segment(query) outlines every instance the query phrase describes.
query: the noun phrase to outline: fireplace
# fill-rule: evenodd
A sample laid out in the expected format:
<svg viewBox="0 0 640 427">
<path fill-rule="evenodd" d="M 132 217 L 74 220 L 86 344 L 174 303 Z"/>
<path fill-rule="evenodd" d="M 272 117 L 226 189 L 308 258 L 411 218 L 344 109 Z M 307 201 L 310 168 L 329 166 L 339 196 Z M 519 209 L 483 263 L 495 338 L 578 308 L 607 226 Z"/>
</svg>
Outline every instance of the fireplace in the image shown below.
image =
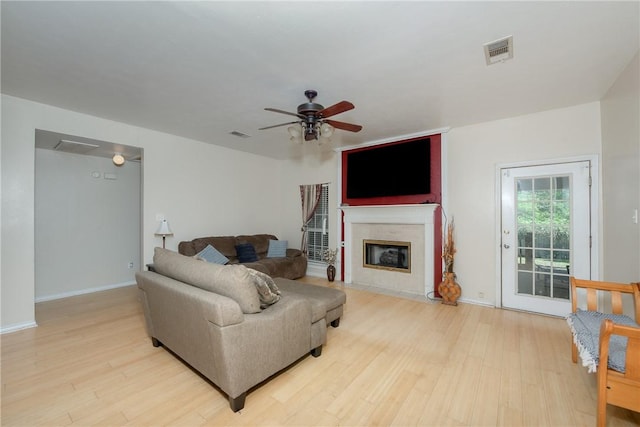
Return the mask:
<svg viewBox="0 0 640 427">
<path fill-rule="evenodd" d="M 352 284 L 368 288 L 415 296 L 423 296 L 434 291 L 434 277 L 436 271 L 442 271 L 440 255 L 436 256 L 435 246 L 436 238 L 434 231 L 434 214 L 439 205 L 434 204 L 408 205 L 341 206 L 344 217 L 344 272 L 343 281 L 347 284 Z M 386 266 L 367 267 L 362 261 L 366 260 L 367 250 L 364 241 L 375 241 L 382 242 L 379 246 L 395 246 L 406 245 L 406 268 Z M 388 253 L 386 263 L 393 262 L 395 253 Z M 397 248 L 391 247 L 386 250 Z"/>
<path fill-rule="evenodd" d="M 396 271 L 407 273 L 411 273 L 411 242 L 392 241 L 382 240 L 373 240 L 365 239 L 363 242 L 363 266 L 366 268 L 371 268 Z"/>
</svg>

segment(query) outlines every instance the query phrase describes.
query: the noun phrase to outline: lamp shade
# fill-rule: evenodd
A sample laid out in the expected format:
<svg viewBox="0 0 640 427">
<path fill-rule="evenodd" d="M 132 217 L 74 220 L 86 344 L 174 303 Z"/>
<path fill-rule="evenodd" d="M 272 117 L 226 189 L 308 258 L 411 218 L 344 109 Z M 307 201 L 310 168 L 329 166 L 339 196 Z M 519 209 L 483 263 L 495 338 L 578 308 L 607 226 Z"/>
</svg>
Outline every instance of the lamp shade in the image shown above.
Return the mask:
<svg viewBox="0 0 640 427">
<path fill-rule="evenodd" d="M 155 231 L 155 235 L 160 236 L 171 236 L 174 234 L 173 233 L 170 228 L 168 223 L 166 220 L 162 220 L 156 232 Z"/>
</svg>

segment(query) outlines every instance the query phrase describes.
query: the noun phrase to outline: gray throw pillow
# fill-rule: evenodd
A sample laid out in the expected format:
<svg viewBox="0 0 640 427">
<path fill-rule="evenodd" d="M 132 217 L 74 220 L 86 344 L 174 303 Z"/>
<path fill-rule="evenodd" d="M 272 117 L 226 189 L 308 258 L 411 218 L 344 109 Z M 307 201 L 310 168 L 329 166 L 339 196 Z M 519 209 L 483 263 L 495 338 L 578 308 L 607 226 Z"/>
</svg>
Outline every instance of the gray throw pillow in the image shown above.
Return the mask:
<svg viewBox="0 0 640 427">
<path fill-rule="evenodd" d="M 223 265 L 227 264 L 230 260 L 215 248 L 209 244 L 201 251 L 194 256 L 211 263 Z"/>
<path fill-rule="evenodd" d="M 271 276 L 263 272 L 254 269 L 248 268 L 250 274 L 253 275 L 257 276 L 263 279 L 267 284 L 270 290 L 275 294 L 279 295 L 282 293 L 281 292 Z"/>
<path fill-rule="evenodd" d="M 286 257 L 286 252 L 288 245 L 288 240 L 276 240 L 270 239 L 269 242 L 268 250 L 267 254 L 267 258 L 279 258 Z"/>
<path fill-rule="evenodd" d="M 280 299 L 280 291 L 270 276 L 259 271 L 249 268 L 246 269 L 252 278 L 261 302 L 260 307 L 265 308 L 279 301 Z"/>
</svg>

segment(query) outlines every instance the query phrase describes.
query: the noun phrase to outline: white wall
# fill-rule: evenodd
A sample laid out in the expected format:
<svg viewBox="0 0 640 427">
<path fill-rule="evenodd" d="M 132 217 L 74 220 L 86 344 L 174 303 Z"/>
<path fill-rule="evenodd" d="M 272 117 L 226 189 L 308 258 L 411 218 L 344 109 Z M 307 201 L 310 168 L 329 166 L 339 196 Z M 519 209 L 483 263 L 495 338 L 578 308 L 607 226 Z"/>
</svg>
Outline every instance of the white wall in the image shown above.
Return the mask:
<svg viewBox="0 0 640 427">
<path fill-rule="evenodd" d="M 143 263 L 151 262 L 153 254 L 153 247 L 161 244 L 161 240 L 153 235 L 157 227 L 156 214 L 163 213 L 176 235 L 167 239 L 167 248 L 176 249 L 179 241 L 205 235 L 213 235 L 270 232 L 275 229 L 276 234 L 292 235 L 299 224 L 291 224 L 281 221 L 282 210 L 280 161 L 274 160 L 167 134 L 74 112 L 5 95 L 2 95 L 2 243 L 1 299 L 0 330 L 5 331 L 31 326 L 35 320 L 34 309 L 35 288 L 34 273 L 35 269 L 34 226 L 35 128 L 140 147 L 144 149 L 143 177 L 143 210 L 142 227 Z"/>
<path fill-rule="evenodd" d="M 144 148 L 144 214 L 145 258 L 148 262 L 152 257 L 152 247 L 161 245 L 161 240 L 153 235 L 159 223 L 155 220 L 157 213 L 164 214 L 175 235 L 167 238 L 167 248 L 177 250 L 179 241 L 205 236 L 248 234 L 269 232 L 277 235 L 281 233 L 280 161 L 185 139 L 171 135 L 145 130 L 145 142 L 141 139 L 137 145 Z"/>
<path fill-rule="evenodd" d="M 141 269 L 140 253 L 141 167 L 140 162 L 127 162 L 119 168 L 108 158 L 74 154 L 42 149 L 35 149 L 35 296 L 37 301 L 68 296 L 88 291 L 135 283 L 134 272 Z"/>
<path fill-rule="evenodd" d="M 2 148 L 1 162 L 2 207 L 1 242 L 2 266 L 0 284 L 1 288 L 0 319 L 1 330 L 31 326 L 35 325 L 34 288 L 34 177 L 35 126 L 29 126 L 30 119 L 24 117 L 29 114 L 29 107 L 2 94 Z"/>
<path fill-rule="evenodd" d="M 572 157 L 582 155 L 599 155 L 601 146 L 600 117 L 599 102 L 587 104 L 452 129 L 447 135 L 448 147 L 448 165 L 447 170 L 449 210 L 448 215 L 455 218 L 456 254 L 456 271 L 462 290 L 462 299 L 492 304 L 496 303 L 496 288 L 500 280 L 496 272 L 496 236 L 499 226 L 496 222 L 496 207 L 497 199 L 495 177 L 497 164 Z M 484 298 L 478 296 L 482 291 Z"/>
<path fill-rule="evenodd" d="M 603 279 L 625 283 L 640 280 L 640 226 L 632 221 L 633 213 L 640 209 L 640 126 L 639 53 L 634 58 L 601 101 L 603 156 L 603 220 L 604 224 Z"/>
<path fill-rule="evenodd" d="M 281 214 L 281 223 L 290 225 L 279 238 L 289 240 L 289 247 L 300 248 L 302 235 L 300 230 L 302 225 L 301 204 L 299 185 L 329 183 L 329 247 L 337 248 L 339 239 L 338 232 L 341 219 L 338 210 L 338 200 L 341 189 L 340 184 L 337 180 L 337 161 L 339 154 L 333 151 L 331 146 L 319 146 L 315 143 L 303 145 L 300 155 L 294 159 L 284 161 L 282 168 L 281 194 L 283 210 Z M 336 279 L 340 279 L 340 258 L 336 264 L 338 274 Z M 310 268 L 308 272 L 313 275 L 323 274 Z"/>
</svg>

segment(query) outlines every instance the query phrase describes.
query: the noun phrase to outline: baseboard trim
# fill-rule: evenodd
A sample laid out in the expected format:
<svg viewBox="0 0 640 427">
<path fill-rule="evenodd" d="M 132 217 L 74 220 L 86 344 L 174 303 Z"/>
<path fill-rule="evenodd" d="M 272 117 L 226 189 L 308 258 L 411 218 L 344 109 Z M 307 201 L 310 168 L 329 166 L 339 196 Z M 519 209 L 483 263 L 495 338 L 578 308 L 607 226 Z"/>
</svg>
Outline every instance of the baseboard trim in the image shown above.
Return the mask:
<svg viewBox="0 0 640 427">
<path fill-rule="evenodd" d="M 38 297 L 34 298 L 36 303 L 49 301 L 61 299 L 76 296 L 92 293 L 104 291 L 129 286 L 136 284 L 135 280 L 134 281 L 126 282 L 115 284 L 73 291 L 50 295 Z"/>
<path fill-rule="evenodd" d="M 425 295 L 421 294 L 406 292 L 390 289 L 369 285 L 353 283 L 345 284 L 346 288 L 347 287 L 370 292 L 378 294 L 413 300 L 416 301 L 431 303 L 436 303 L 440 301 L 434 300 L 426 297 Z"/>
<path fill-rule="evenodd" d="M 416 294 L 383 288 L 370 285 L 367 285 L 351 283 L 344 286 L 360 290 L 368 291 L 374 293 L 419 301 L 437 304 L 442 302 L 441 298 L 434 298 L 431 296 L 427 296 L 419 294 Z M 469 304 L 482 306 L 490 308 L 496 308 L 494 304 L 486 301 L 481 301 L 472 299 L 460 298 L 457 302 L 464 304 Z"/>
<path fill-rule="evenodd" d="M 457 301 L 464 303 L 482 306 L 492 308 L 496 308 L 495 304 L 485 301 L 476 300 L 474 299 L 461 298 Z"/>
<path fill-rule="evenodd" d="M 37 327 L 38 326 L 36 322 L 34 321 L 29 321 L 31 322 L 27 322 L 15 324 L 0 328 L 0 335 L 3 334 L 15 332 L 21 330 Z"/>
</svg>

